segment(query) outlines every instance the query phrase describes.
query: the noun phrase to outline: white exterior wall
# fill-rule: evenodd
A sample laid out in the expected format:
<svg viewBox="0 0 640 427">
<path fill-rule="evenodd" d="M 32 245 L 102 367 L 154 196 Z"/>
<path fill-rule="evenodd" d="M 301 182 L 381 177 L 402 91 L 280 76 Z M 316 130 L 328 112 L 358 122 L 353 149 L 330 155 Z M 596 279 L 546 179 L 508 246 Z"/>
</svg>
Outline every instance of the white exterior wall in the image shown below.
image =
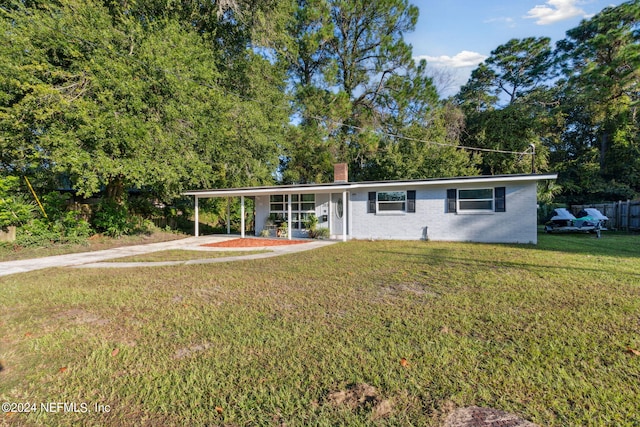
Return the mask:
<svg viewBox="0 0 640 427">
<path fill-rule="evenodd" d="M 423 187 L 389 188 L 384 186 L 355 191 L 351 195 L 351 238 L 362 239 L 383 239 L 416 240 L 427 238 L 431 240 L 515 243 L 537 243 L 537 215 L 536 182 L 505 182 L 480 183 L 432 185 Z M 506 212 L 470 213 L 446 213 L 447 188 L 464 189 L 506 187 Z M 368 191 L 397 191 L 399 190 L 416 190 L 416 212 L 399 214 L 381 213 L 367 213 Z"/>
<path fill-rule="evenodd" d="M 329 205 L 329 194 L 316 194 L 315 197 L 316 208 L 315 210 L 316 216 L 318 220 L 317 228 L 329 228 L 329 216 L 328 216 L 330 208 Z M 327 216 L 327 221 L 321 221 L 324 219 L 323 216 Z"/>
<path fill-rule="evenodd" d="M 255 196 L 255 232 L 256 236 L 259 236 L 261 231 L 265 228 L 266 221 L 269 217 L 270 205 L 270 196 Z"/>
<path fill-rule="evenodd" d="M 349 238 L 363 239 L 417 240 L 424 239 L 446 241 L 465 241 L 511 243 L 537 243 L 537 216 L 536 181 L 501 182 L 430 185 L 425 186 L 389 187 L 382 186 L 364 189 L 354 189 L 350 194 L 347 208 L 349 227 Z M 470 213 L 447 213 L 447 189 L 495 188 L 506 187 L 506 212 Z M 367 213 L 368 191 L 405 191 L 416 190 L 416 213 Z M 269 214 L 269 195 L 256 196 L 256 235 L 264 228 Z M 329 194 L 316 194 L 316 215 L 319 219 L 324 215 L 328 215 L 330 221 L 333 219 L 329 207 Z M 307 237 L 306 231 L 293 230 L 292 237 Z M 319 223 L 318 227 L 328 227 L 330 223 Z"/>
</svg>

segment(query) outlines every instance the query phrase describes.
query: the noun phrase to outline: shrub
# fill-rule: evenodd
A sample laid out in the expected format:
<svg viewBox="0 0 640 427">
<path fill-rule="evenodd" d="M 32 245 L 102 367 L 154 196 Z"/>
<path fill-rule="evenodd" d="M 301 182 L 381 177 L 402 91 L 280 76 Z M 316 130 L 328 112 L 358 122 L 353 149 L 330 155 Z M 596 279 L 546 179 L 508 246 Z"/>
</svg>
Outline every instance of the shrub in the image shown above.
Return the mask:
<svg viewBox="0 0 640 427">
<path fill-rule="evenodd" d="M 106 234 L 112 237 L 120 237 L 131 232 L 134 226 L 130 220 L 126 205 L 121 205 L 110 199 L 103 199 L 98 205 L 92 217 L 92 224 L 96 231 Z"/>
<path fill-rule="evenodd" d="M 50 192 L 42 196 L 42 203 L 44 207 L 45 211 L 50 219 L 55 220 L 61 218 L 66 214 L 68 205 L 68 201 L 71 195 L 67 194 L 61 194 L 55 191 L 54 192 Z"/>
<path fill-rule="evenodd" d="M 62 225 L 63 229 L 63 240 L 67 243 L 84 243 L 93 232 L 93 230 L 89 222 L 83 219 L 80 211 L 67 211 L 59 221 Z"/>
<path fill-rule="evenodd" d="M 131 232 L 133 234 L 144 234 L 149 235 L 153 233 L 157 228 L 153 222 L 154 221 L 144 218 L 138 216 L 134 218 L 133 225 Z"/>
<path fill-rule="evenodd" d="M 313 214 L 308 215 L 304 221 L 303 220 L 303 225 L 305 229 L 306 229 L 310 232 L 314 232 L 316 229 L 318 222 L 318 218 L 315 214 L 311 213 Z"/>
<path fill-rule="evenodd" d="M 270 230 L 265 228 L 266 229 L 261 230 L 260 235 L 260 237 L 270 237 L 271 233 L 270 234 Z"/>
<path fill-rule="evenodd" d="M 89 223 L 81 217 L 80 211 L 68 211 L 63 213 L 61 217 L 53 219 L 37 218 L 32 220 L 18 229 L 16 237 L 16 244 L 23 246 L 47 246 L 65 243 L 78 244 L 85 243 L 87 239 L 92 233 L 92 229 Z"/>
<path fill-rule="evenodd" d="M 48 246 L 57 242 L 59 239 L 60 234 L 54 230 L 49 221 L 43 218 L 41 219 L 34 219 L 28 223 L 17 229 L 16 238 L 16 244 L 20 246 Z"/>
<path fill-rule="evenodd" d="M 330 232 L 328 228 L 324 227 L 319 227 L 321 228 L 317 228 L 314 232 L 314 236 L 313 237 L 317 239 L 328 239 L 330 236 Z"/>
<path fill-rule="evenodd" d="M 19 194 L 19 181 L 18 177 L 9 176 L 5 177 L 0 177 L 0 228 L 5 228 L 11 226 L 17 226 L 27 223 L 33 216 L 35 212 L 35 208 L 34 204 L 27 200 L 24 195 Z"/>
</svg>

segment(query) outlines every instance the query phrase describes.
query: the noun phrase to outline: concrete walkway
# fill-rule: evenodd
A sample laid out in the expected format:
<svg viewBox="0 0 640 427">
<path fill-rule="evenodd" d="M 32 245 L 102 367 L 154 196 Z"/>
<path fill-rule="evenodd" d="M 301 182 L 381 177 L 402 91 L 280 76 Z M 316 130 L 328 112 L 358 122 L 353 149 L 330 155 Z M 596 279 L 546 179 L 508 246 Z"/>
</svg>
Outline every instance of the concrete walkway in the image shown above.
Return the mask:
<svg viewBox="0 0 640 427">
<path fill-rule="evenodd" d="M 277 246 L 233 248 L 204 247 L 200 245 L 230 240 L 238 238 L 238 236 L 200 236 L 171 241 L 129 246 L 97 251 L 62 255 L 15 261 L 0 262 L 0 276 L 2 276 L 55 267 L 106 268 L 148 267 L 154 266 L 198 264 L 203 264 L 265 258 L 308 250 L 336 243 L 335 241 L 322 241 L 310 240 L 309 243 Z M 166 250 L 177 249 L 197 251 L 218 251 L 230 252 L 228 257 L 197 259 L 186 261 L 149 262 L 104 262 L 113 259 Z M 272 252 L 241 256 L 233 256 L 233 252 L 263 250 L 267 249 Z"/>
</svg>

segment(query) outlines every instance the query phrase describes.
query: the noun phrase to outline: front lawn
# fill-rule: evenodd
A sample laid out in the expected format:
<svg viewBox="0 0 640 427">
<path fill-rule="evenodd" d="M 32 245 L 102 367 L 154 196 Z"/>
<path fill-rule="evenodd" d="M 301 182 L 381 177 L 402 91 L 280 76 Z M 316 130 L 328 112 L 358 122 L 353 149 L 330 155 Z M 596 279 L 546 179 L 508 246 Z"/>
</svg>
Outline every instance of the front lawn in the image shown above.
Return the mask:
<svg viewBox="0 0 640 427">
<path fill-rule="evenodd" d="M 2 423 L 49 425 L 221 425 L 229 426 L 376 425 L 438 425 L 454 407 L 477 405 L 513 412 L 540 425 L 639 425 L 640 415 L 640 237 L 611 234 L 599 239 L 586 235 L 541 235 L 539 246 L 525 246 L 428 242 L 350 242 L 274 258 L 229 263 L 133 269 L 70 269 L 48 270 L 0 278 L 0 365 L 0 401 L 37 404 L 32 414 L 1 413 Z M 369 390 L 361 399 L 343 399 L 355 390 Z M 66 402 L 59 411 L 53 412 L 47 402 Z"/>
<path fill-rule="evenodd" d="M 109 262 L 152 262 L 175 261 L 182 261 L 231 257 L 235 257 L 267 253 L 272 252 L 269 250 L 225 251 L 211 251 L 193 250 L 173 249 L 154 252 L 143 254 L 111 259 Z"/>
<path fill-rule="evenodd" d="M 5 242 L 0 242 L 0 262 L 36 258 L 74 253 L 95 251 L 109 249 L 117 247 L 129 246 L 161 242 L 181 239 L 187 237 L 186 235 L 177 233 L 160 231 L 158 230 L 149 235 L 143 234 L 124 236 L 118 238 L 114 238 L 97 234 L 91 237 L 83 244 L 52 244 L 41 246 L 22 247 L 13 243 Z"/>
</svg>

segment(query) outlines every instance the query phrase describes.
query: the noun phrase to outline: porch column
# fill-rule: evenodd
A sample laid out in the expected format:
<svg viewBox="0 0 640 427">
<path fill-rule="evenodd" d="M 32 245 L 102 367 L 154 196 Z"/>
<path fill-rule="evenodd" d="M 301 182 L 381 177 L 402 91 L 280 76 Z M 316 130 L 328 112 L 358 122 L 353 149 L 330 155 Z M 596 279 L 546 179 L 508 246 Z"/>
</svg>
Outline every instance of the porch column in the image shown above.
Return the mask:
<svg viewBox="0 0 640 427">
<path fill-rule="evenodd" d="M 197 238 L 199 235 L 199 200 L 198 196 L 195 196 L 195 201 L 194 206 L 195 210 L 194 221 L 194 233 Z"/>
<path fill-rule="evenodd" d="M 227 198 L 226 216 L 226 220 L 227 234 L 230 234 L 230 208 L 231 200 L 228 196 Z"/>
<path fill-rule="evenodd" d="M 347 242 L 347 218 L 348 214 L 347 203 L 347 196 L 346 198 L 347 192 L 343 190 L 342 195 L 342 199 L 343 211 L 342 220 L 343 234 L 342 238 L 343 242 Z"/>
<path fill-rule="evenodd" d="M 287 221 L 288 227 L 287 226 L 288 233 L 287 237 L 290 241 L 292 238 L 292 196 L 290 193 L 288 196 L 288 217 Z"/>
<path fill-rule="evenodd" d="M 245 238 L 245 200 L 244 196 L 241 196 L 241 238 Z"/>
<path fill-rule="evenodd" d="M 330 240 L 332 235 L 333 235 L 332 231 L 333 225 L 333 215 L 332 198 L 332 194 L 334 193 L 329 193 L 329 199 L 328 216 L 328 220 L 329 236 Z"/>
</svg>

